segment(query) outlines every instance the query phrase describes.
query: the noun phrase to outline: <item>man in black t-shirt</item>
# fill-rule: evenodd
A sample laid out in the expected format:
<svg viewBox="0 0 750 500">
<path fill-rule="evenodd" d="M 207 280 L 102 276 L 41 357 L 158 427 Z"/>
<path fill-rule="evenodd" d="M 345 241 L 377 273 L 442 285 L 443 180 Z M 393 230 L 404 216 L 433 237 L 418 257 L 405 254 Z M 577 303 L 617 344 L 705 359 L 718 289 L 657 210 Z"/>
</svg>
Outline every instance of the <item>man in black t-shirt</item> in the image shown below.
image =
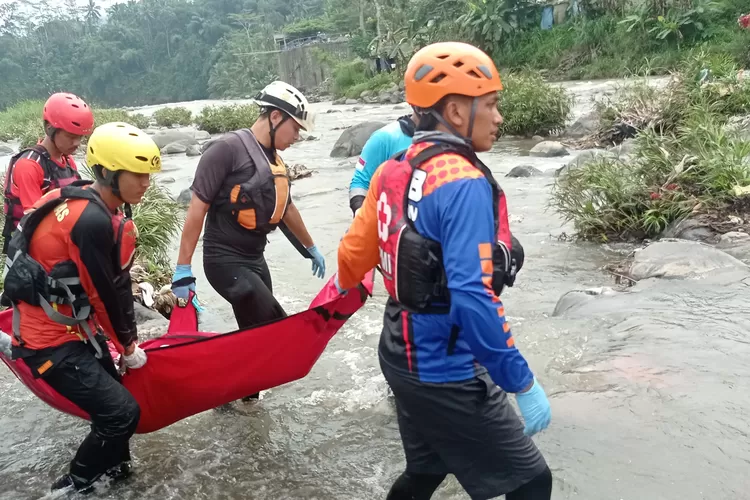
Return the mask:
<svg viewBox="0 0 750 500">
<path fill-rule="evenodd" d="M 280 226 L 301 252 L 313 261 L 313 274 L 323 279 L 325 272 L 325 260 L 314 244 L 290 195 L 286 169 L 276 150 L 284 150 L 298 140 L 300 128 L 311 132 L 313 119 L 307 100 L 296 88 L 282 82 L 274 82 L 265 88 L 255 100 L 261 107 L 261 114 L 252 127 L 226 134 L 209 145 L 198 164 L 192 188 L 192 195 L 182 235 L 177 265 L 172 287 L 177 298 L 188 299 L 190 289 L 195 291 L 195 280 L 191 268 L 191 260 L 205 220 L 205 233 L 203 239 L 203 260 L 206 277 L 214 289 L 232 305 L 239 328 L 243 329 L 286 316 L 285 312 L 273 296 L 271 277 L 264 256 L 267 234 Z"/>
</svg>

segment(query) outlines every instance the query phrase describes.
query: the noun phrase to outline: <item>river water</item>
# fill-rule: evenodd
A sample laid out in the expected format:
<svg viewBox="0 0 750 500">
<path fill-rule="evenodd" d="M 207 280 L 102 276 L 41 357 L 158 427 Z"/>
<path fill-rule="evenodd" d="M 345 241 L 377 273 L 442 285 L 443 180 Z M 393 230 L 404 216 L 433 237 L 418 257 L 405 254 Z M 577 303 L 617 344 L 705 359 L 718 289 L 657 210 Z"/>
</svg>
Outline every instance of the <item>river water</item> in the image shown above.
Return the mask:
<svg viewBox="0 0 750 500">
<path fill-rule="evenodd" d="M 700 280 L 647 280 L 623 293 L 604 297 L 554 318 L 552 313 L 559 298 L 569 290 L 613 285 L 601 267 L 628 252 L 630 248 L 571 243 L 559 236 L 573 233 L 547 206 L 552 176 L 516 179 L 502 178 L 512 167 L 526 163 L 548 172 L 571 160 L 576 153 L 557 159 L 527 157 L 530 141 L 502 138 L 492 152 L 482 155 L 507 191 L 512 229 L 526 249 L 526 263 L 515 286 L 503 296 L 518 345 L 550 397 L 554 417 L 550 428 L 534 438 L 554 473 L 554 499 L 750 499 L 750 445 L 745 425 L 750 409 L 749 347 L 746 276 L 713 276 Z M 405 465 L 393 407 L 376 355 L 385 291 L 377 281 L 374 297 L 338 332 L 308 378 L 264 392 L 260 403 L 234 403 L 228 411 L 206 411 L 153 434 L 136 436 L 132 442 L 136 473 L 129 481 L 99 490 L 88 499 L 381 499 Z M 63 471 L 86 430 L 85 422 L 49 409 L 16 380 L 7 369 L 0 369 L 0 500 L 43 498 L 51 481 Z M 320 140 L 301 142 L 282 154 L 288 163 L 302 163 L 318 171 L 312 177 L 294 182 L 293 195 L 310 231 L 327 260 L 327 278 L 335 271 L 337 243 L 351 221 L 347 191 L 355 159 L 331 159 L 329 153 L 343 127 L 369 120 L 391 120 L 407 111 L 389 106 L 334 106 L 321 102 L 316 135 Z M 289 312 L 304 309 L 323 283 L 311 275 L 309 260 L 303 260 L 281 234 L 272 234 L 267 252 L 277 297 Z M 237 328 L 230 308 L 211 288 L 203 275 L 200 244 L 193 261 L 200 296 L 209 308 L 202 319 L 205 328 L 223 331 Z M 161 178 L 172 177 L 176 182 L 164 185 L 175 194 L 188 186 L 199 158 L 166 156 Z M 564 85 L 580 98 L 574 114 L 585 113 L 589 96 L 611 90 L 613 82 L 579 82 Z M 468 498 L 451 476 L 433 496 L 440 500 Z M 207 102 L 186 103 L 197 111 Z"/>
</svg>

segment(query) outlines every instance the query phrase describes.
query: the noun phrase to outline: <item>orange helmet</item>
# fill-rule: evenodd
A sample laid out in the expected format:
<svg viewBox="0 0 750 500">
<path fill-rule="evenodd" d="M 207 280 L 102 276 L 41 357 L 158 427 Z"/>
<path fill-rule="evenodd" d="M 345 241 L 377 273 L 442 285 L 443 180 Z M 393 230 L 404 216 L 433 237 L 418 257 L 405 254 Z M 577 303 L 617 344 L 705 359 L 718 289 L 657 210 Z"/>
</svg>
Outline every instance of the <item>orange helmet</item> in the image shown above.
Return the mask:
<svg viewBox="0 0 750 500">
<path fill-rule="evenodd" d="M 426 46 L 415 53 L 409 62 L 404 76 L 406 101 L 411 105 L 421 108 L 430 108 L 447 95 L 454 94 L 477 97 L 503 89 L 499 74 L 493 61 L 488 55 L 478 48 L 468 44 L 459 42 L 441 42 Z"/>
</svg>

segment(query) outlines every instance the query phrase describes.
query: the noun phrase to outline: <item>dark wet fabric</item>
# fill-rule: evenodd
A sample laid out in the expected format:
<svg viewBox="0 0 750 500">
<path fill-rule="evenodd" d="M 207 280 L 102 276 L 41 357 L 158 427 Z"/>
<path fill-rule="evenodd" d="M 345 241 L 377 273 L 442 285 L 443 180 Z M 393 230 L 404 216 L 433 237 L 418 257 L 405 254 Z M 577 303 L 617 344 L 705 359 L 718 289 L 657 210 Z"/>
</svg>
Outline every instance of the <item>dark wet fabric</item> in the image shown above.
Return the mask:
<svg viewBox="0 0 750 500">
<path fill-rule="evenodd" d="M 79 447 L 70 465 L 70 475 L 77 487 L 91 483 L 108 470 L 130 459 L 129 440 L 136 430 L 140 415 L 140 407 L 128 390 L 120 382 L 120 378 L 103 337 L 98 337 L 103 355 L 100 361 L 95 358 L 93 348 L 83 343 L 69 343 L 64 348 L 68 350 L 65 357 L 42 376 L 50 386 L 90 415 L 91 419 L 91 430 Z M 35 364 L 34 355 L 26 358 L 30 365 Z"/>
<path fill-rule="evenodd" d="M 509 401 L 506 393 L 493 383 L 488 374 L 484 373 L 462 382 L 426 383 L 402 376 L 381 360 L 381 369 L 395 396 L 399 428 L 406 458 L 406 470 L 409 474 L 438 475 L 453 474 L 472 499 L 489 499 L 514 491 L 543 473 L 547 466 L 543 457 L 531 439 L 523 434 L 523 425 Z"/>
<path fill-rule="evenodd" d="M 238 328 L 245 329 L 256 325 L 288 316 L 285 311 L 273 296 L 270 272 L 263 255 L 253 258 L 249 258 L 225 264 L 209 263 L 204 260 L 204 268 L 207 279 L 216 292 L 231 304 L 238 324 Z"/>
</svg>

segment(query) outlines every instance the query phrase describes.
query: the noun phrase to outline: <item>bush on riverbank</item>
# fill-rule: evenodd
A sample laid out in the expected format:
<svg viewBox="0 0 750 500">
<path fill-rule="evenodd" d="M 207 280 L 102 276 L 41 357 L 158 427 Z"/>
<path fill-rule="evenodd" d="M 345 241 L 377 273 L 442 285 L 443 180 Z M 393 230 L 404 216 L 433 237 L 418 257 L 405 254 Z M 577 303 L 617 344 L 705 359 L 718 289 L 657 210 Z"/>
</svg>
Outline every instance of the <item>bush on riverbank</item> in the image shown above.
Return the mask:
<svg viewBox="0 0 750 500">
<path fill-rule="evenodd" d="M 356 59 L 352 61 L 338 62 L 333 69 L 333 93 L 335 98 L 359 98 L 364 91 L 370 91 L 376 94 L 381 91 L 386 89 L 403 80 L 402 75 L 395 72 L 392 73 L 384 72 L 374 74 L 371 70 L 368 62 L 362 59 Z"/>
<path fill-rule="evenodd" d="M 45 101 L 39 100 L 21 102 L 0 113 L 0 141 L 20 140 L 21 147 L 33 145 L 44 135 L 42 120 L 42 113 Z M 105 108 L 101 109 L 93 108 L 95 125 L 117 121 L 124 121 L 142 129 L 148 128 L 149 119 L 141 114 L 129 114 L 125 110 Z"/>
<path fill-rule="evenodd" d="M 184 107 L 167 107 L 156 110 L 153 114 L 153 118 L 158 126 L 167 127 L 174 125 L 188 126 L 192 124 L 192 112 Z"/>
<path fill-rule="evenodd" d="M 722 214 L 738 201 L 745 187 L 750 186 L 750 135 L 727 125 L 728 118 L 750 109 L 750 78 L 738 78 L 737 67 L 711 66 L 713 80 L 702 83 L 697 79 L 693 67 L 676 76 L 664 90 L 646 90 L 643 86 L 630 88 L 605 121 L 631 127 L 637 132 L 632 156 L 623 158 L 604 155 L 562 174 L 554 186 L 551 203 L 565 219 L 573 222 L 580 238 L 605 240 L 655 237 L 671 223 L 692 214 L 711 212 Z"/>
<path fill-rule="evenodd" d="M 573 104 L 573 99 L 564 89 L 546 83 L 539 74 L 526 72 L 515 74 L 511 73 L 503 77 L 504 91 L 499 94 L 498 108 L 504 119 L 501 131 L 506 134 L 531 136 L 536 135 L 548 135 L 564 128 Z"/>
<path fill-rule="evenodd" d="M 195 122 L 198 128 L 206 131 L 211 134 L 220 133 L 224 133 L 243 128 L 250 128 L 259 116 L 259 107 L 253 104 L 245 105 L 217 106 L 206 106 L 196 118 Z"/>
</svg>

